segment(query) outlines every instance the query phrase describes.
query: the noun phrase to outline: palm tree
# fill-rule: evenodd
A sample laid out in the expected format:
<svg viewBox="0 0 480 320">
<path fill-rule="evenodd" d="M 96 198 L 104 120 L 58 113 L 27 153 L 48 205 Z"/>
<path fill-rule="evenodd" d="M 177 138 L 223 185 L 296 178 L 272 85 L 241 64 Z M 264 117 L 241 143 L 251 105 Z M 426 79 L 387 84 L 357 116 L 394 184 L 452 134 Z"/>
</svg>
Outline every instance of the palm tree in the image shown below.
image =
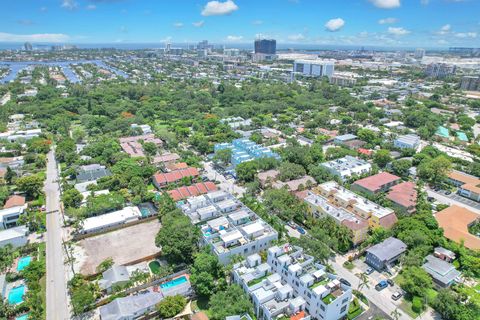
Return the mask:
<svg viewBox="0 0 480 320">
<path fill-rule="evenodd" d="M 402 314 L 398 311 L 398 308 L 397 308 L 391 312 L 390 315 L 395 320 L 399 320 L 399 319 Z"/>
<path fill-rule="evenodd" d="M 359 284 L 358 285 L 357 290 L 361 292 L 362 289 L 365 288 L 370 288 L 369 285 L 369 283 L 367 275 L 364 273 L 359 273 L 361 274 L 357 274 L 360 280 Z"/>
</svg>

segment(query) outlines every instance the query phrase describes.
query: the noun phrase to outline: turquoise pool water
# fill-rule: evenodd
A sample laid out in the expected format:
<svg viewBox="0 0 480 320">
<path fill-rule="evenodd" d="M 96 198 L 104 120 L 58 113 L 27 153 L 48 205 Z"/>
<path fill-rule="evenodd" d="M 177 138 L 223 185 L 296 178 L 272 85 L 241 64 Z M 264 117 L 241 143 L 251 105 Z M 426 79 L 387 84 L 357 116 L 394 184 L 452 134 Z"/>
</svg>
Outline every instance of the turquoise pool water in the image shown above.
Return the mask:
<svg viewBox="0 0 480 320">
<path fill-rule="evenodd" d="M 184 276 L 177 278 L 168 282 L 162 284 L 159 286 L 163 289 L 168 289 L 187 282 L 187 278 Z"/>
<path fill-rule="evenodd" d="M 25 291 L 25 286 L 23 285 L 21 285 L 17 287 L 11 289 L 8 295 L 8 300 L 10 304 L 14 305 L 22 303 L 24 301 L 23 298 Z"/>
<path fill-rule="evenodd" d="M 17 266 L 17 271 L 21 271 L 25 269 L 30 263 L 33 257 L 27 256 L 19 259 Z"/>
<path fill-rule="evenodd" d="M 15 320 L 27 320 L 29 318 L 28 314 L 23 314 L 25 315 L 22 315 L 18 317 L 15 318 Z"/>
</svg>

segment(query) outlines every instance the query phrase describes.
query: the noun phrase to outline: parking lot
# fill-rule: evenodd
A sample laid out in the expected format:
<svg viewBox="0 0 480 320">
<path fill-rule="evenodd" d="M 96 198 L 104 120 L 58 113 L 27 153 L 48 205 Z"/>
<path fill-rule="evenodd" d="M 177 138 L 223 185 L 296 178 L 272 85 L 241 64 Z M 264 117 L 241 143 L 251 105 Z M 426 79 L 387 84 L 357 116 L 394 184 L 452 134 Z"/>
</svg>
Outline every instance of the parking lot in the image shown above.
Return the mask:
<svg viewBox="0 0 480 320">
<path fill-rule="evenodd" d="M 442 190 L 435 191 L 435 190 L 429 188 L 427 191 L 428 196 L 432 197 L 440 203 L 445 204 L 451 205 L 455 204 L 472 210 L 480 214 L 480 203 L 474 201 L 459 195 L 453 192 L 449 194 L 446 194 L 446 191 Z"/>
<path fill-rule="evenodd" d="M 92 274 L 96 272 L 96 268 L 101 262 L 110 257 L 114 260 L 115 264 L 124 264 L 155 254 L 159 252 L 159 248 L 155 246 L 155 237 L 160 228 L 160 222 L 156 219 L 149 222 L 143 223 L 96 236 L 84 239 L 77 242 L 74 250 L 75 264 L 76 271 L 86 275 Z"/>
</svg>

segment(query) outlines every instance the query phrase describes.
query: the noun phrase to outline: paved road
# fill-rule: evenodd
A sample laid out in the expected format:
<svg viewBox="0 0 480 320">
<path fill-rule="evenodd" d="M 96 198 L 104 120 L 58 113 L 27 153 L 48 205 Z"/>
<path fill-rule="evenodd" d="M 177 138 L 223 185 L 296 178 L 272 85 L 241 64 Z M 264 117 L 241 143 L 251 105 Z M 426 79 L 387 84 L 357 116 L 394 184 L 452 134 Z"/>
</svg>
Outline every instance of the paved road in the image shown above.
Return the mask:
<svg viewBox="0 0 480 320">
<path fill-rule="evenodd" d="M 467 199 L 455 194 L 446 195 L 435 191 L 427 187 L 427 195 L 433 198 L 442 204 L 453 205 L 457 205 L 468 209 L 472 211 L 480 214 L 480 205 L 472 200 Z"/>
<path fill-rule="evenodd" d="M 62 245 L 62 225 L 60 213 L 60 196 L 58 180 L 58 171 L 53 151 L 50 151 L 47 158 L 47 176 L 45 185 L 47 221 L 47 244 L 46 248 L 47 286 L 46 290 L 47 308 L 47 320 L 66 320 L 70 319 L 70 314 L 68 310 L 66 275 Z"/>
<path fill-rule="evenodd" d="M 204 167 L 206 174 L 206 176 L 211 180 L 220 182 L 220 185 L 219 185 L 222 190 L 227 191 L 233 194 L 237 194 L 239 198 L 240 197 L 245 193 L 245 188 L 239 186 L 235 184 L 235 180 L 233 179 L 227 179 L 221 174 L 214 169 L 213 166 L 212 162 L 206 162 L 204 163 Z"/>
<path fill-rule="evenodd" d="M 398 306 L 401 302 L 394 302 L 390 297 L 386 297 L 374 288 L 375 284 L 371 282 L 369 282 L 370 288 L 362 288 L 362 293 L 372 302 L 380 309 L 386 314 L 389 315 L 396 309 L 401 313 L 399 320 L 411 320 L 412 318 L 399 309 Z M 330 260 L 331 265 L 337 274 L 351 283 L 353 289 L 357 289 L 359 282 L 359 278 L 347 269 L 343 267 L 343 262 L 346 260 L 342 257 L 337 255 L 334 260 Z"/>
</svg>

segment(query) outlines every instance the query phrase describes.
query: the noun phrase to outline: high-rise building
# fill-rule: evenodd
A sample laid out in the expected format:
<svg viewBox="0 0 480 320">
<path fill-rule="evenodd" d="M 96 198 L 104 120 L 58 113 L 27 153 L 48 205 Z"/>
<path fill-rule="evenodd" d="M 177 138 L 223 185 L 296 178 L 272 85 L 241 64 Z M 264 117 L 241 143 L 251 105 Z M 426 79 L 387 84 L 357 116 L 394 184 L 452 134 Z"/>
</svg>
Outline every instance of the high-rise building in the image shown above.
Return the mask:
<svg viewBox="0 0 480 320">
<path fill-rule="evenodd" d="M 414 56 L 415 59 L 419 59 L 420 60 L 424 57 L 425 53 L 425 49 L 419 48 L 418 47 L 415 51 Z"/>
<path fill-rule="evenodd" d="M 480 91 L 480 76 L 463 76 L 461 80 L 460 87 L 462 90 L 469 91 Z"/>
<path fill-rule="evenodd" d="M 331 79 L 334 71 L 334 61 L 314 60 L 295 60 L 293 69 L 293 73 L 302 74 L 308 76 L 321 77 L 326 76 Z"/>
<path fill-rule="evenodd" d="M 428 65 L 425 71 L 426 76 L 433 78 L 442 79 L 455 74 L 456 70 L 456 66 L 454 65 L 450 65 L 443 63 L 433 63 Z"/>
<path fill-rule="evenodd" d="M 213 46 L 209 45 L 208 40 L 202 40 L 204 41 L 200 41 L 197 45 L 197 50 L 200 50 L 211 49 L 211 47 Z"/>
<path fill-rule="evenodd" d="M 167 42 L 165 45 L 165 53 L 169 53 L 171 50 L 171 43 Z"/>
<path fill-rule="evenodd" d="M 25 42 L 24 46 L 24 50 L 27 51 L 32 51 L 33 49 L 33 47 L 31 43 L 29 42 Z"/>
<path fill-rule="evenodd" d="M 256 39 L 254 45 L 255 50 L 255 54 L 261 53 L 259 54 L 275 55 L 276 53 L 276 40 L 272 39 Z"/>
</svg>

